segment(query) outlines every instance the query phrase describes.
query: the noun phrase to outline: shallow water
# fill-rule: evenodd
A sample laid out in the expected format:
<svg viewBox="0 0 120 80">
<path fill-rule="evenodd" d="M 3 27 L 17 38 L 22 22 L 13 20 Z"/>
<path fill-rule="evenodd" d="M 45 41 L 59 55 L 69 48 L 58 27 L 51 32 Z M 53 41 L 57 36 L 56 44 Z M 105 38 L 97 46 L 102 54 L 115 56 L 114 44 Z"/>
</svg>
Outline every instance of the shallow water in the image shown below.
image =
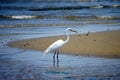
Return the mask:
<svg viewBox="0 0 120 80">
<path fill-rule="evenodd" d="M 102 79 L 119 79 L 120 77 L 120 59 L 110 59 L 104 58 L 88 57 L 78 56 L 66 55 L 62 55 L 62 53 L 59 57 L 60 61 L 59 63 L 59 67 L 53 67 L 52 56 L 54 55 L 50 54 L 46 55 L 48 56 L 43 56 L 41 51 L 24 50 L 20 50 L 20 49 L 16 51 L 13 52 L 15 53 L 11 53 L 4 55 L 1 56 L 1 63 L 2 61 L 4 62 L 8 60 L 13 64 L 12 65 L 7 62 L 10 66 L 6 66 L 2 64 L 1 67 L 2 70 L 0 71 L 1 73 L 3 72 L 5 73 L 0 76 L 2 79 L 2 76 L 6 76 L 10 79 L 12 75 L 12 77 L 16 78 L 14 79 L 19 78 L 15 76 L 19 74 L 12 73 L 11 76 L 5 74 L 9 73 L 11 70 L 16 71 L 22 68 L 25 70 L 27 69 L 29 70 L 33 69 L 32 70 L 30 74 L 30 75 L 27 73 L 23 71 L 21 75 L 23 77 L 22 79 L 36 79 L 36 75 L 38 75 L 43 79 L 66 79 L 70 80 L 79 79 L 84 79 L 86 80 L 93 79 L 97 80 Z M 32 71 L 36 69 L 38 69 L 38 71 Z M 17 68 L 13 68 L 17 66 L 20 66 L 16 69 Z M 10 70 L 7 68 L 11 67 L 11 69 Z M 16 61 L 16 63 L 12 63 L 12 62 Z M 21 71 L 16 72 L 19 73 L 21 73 Z M 29 76 L 24 78 L 23 76 Z M 21 65 L 21 61 L 22 63 L 24 65 Z M 33 77 L 31 78 L 31 76 L 35 76 Z M 3 68 L 4 66 L 4 70 Z M 6 71 L 7 69 L 7 73 Z"/>
</svg>

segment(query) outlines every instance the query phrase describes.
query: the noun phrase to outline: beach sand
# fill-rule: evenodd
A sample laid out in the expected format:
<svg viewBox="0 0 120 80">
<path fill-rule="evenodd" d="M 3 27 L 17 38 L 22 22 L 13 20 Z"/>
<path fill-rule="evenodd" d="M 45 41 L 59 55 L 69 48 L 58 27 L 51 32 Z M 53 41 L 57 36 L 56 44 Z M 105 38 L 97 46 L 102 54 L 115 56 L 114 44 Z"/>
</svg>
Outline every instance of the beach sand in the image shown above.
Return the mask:
<svg viewBox="0 0 120 80">
<path fill-rule="evenodd" d="M 97 32 L 93 33 L 81 34 L 71 35 L 70 41 L 60 49 L 61 53 L 72 54 L 76 55 L 91 56 L 105 57 L 110 58 L 120 58 L 120 30 L 114 30 L 116 31 L 111 31 Z M 38 50 L 44 51 L 48 46 L 54 42 L 59 39 L 61 39 L 65 40 L 66 38 L 66 36 L 52 36 L 54 37 L 50 37 L 38 38 L 30 39 L 15 41 L 8 43 L 9 46 L 14 47 L 25 49 Z"/>
</svg>

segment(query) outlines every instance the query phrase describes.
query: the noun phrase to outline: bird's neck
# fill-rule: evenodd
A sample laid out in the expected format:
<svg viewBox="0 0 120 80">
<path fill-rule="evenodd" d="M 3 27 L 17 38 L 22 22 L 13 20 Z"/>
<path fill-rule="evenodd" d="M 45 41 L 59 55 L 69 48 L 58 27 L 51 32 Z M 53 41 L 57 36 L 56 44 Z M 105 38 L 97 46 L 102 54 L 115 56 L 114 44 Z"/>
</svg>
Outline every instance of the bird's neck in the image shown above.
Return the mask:
<svg viewBox="0 0 120 80">
<path fill-rule="evenodd" d="M 66 31 L 66 35 L 67 37 L 65 41 L 65 44 L 69 41 L 70 37 L 68 31 Z"/>
</svg>

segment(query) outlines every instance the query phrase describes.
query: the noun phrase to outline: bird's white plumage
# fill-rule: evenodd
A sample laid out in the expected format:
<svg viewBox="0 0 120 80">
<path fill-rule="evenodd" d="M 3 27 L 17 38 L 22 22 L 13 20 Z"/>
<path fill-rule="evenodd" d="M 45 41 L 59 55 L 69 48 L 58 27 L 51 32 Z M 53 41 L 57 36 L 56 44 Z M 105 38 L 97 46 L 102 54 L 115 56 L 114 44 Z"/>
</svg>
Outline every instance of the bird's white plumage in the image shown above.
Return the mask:
<svg viewBox="0 0 120 80">
<path fill-rule="evenodd" d="M 64 45 L 64 41 L 61 39 L 58 40 L 52 44 L 45 50 L 44 54 L 45 56 L 48 52 L 57 50 L 58 49 L 62 46 Z"/>
<path fill-rule="evenodd" d="M 59 49 L 60 48 L 65 44 L 68 42 L 70 37 L 69 36 L 69 32 L 68 34 L 69 31 L 74 32 L 78 33 L 77 32 L 76 30 L 75 32 L 75 30 L 71 28 L 69 28 L 65 29 L 65 30 L 67 37 L 68 38 L 64 41 L 61 39 L 58 40 L 52 44 L 44 51 L 44 55 L 45 55 L 51 51 L 58 51 Z"/>
</svg>

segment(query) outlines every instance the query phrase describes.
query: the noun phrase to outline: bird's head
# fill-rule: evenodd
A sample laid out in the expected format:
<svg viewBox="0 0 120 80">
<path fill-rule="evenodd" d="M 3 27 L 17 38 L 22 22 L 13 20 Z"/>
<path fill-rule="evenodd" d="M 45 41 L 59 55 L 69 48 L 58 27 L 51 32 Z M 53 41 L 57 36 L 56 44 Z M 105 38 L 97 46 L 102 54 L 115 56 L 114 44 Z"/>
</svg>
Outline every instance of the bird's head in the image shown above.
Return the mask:
<svg viewBox="0 0 120 80">
<path fill-rule="evenodd" d="M 77 33 L 77 31 L 71 28 L 67 28 L 66 31 L 69 31 Z"/>
</svg>

